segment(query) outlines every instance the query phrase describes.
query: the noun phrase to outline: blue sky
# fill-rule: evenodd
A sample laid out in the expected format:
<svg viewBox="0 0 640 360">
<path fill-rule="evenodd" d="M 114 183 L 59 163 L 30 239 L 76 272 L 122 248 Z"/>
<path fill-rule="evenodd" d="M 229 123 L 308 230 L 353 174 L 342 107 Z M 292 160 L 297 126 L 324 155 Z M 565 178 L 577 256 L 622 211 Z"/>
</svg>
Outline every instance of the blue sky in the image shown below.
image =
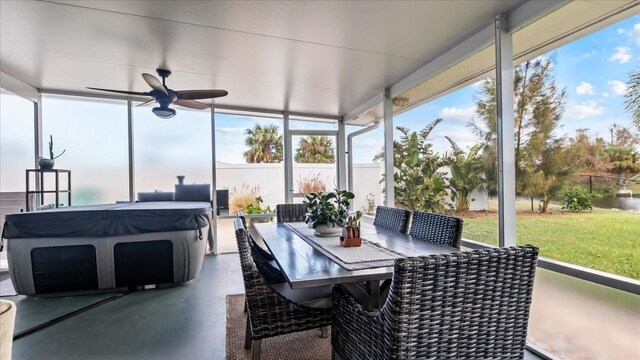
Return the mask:
<svg viewBox="0 0 640 360">
<path fill-rule="evenodd" d="M 629 72 L 640 69 L 640 16 L 636 15 L 551 51 L 543 56 L 555 58 L 554 74 L 559 86 L 566 88 L 566 104 L 558 134 L 572 136 L 578 128 L 589 128 L 591 134 L 609 139 L 609 129 L 614 123 L 632 128 L 631 115 L 624 110 L 624 93 Z M 441 153 L 450 150 L 449 145 L 444 136 L 449 136 L 463 148 L 472 146 L 477 140 L 466 125 L 475 115 L 475 97 L 479 88 L 477 83 L 442 97 L 395 117 L 394 123 L 415 130 L 420 130 L 428 123 L 437 118 L 444 119 L 431 134 L 435 150 Z M 356 150 L 354 154 L 355 162 L 368 162 L 375 153 L 379 152 L 383 145 L 381 128 L 371 134 L 356 138 Z M 396 131 L 395 138 L 400 135 Z"/>
<path fill-rule="evenodd" d="M 554 50 L 542 56 L 553 56 L 555 60 L 554 74 L 559 85 L 567 90 L 566 106 L 558 134 L 572 136 L 578 128 L 589 128 L 592 134 L 608 138 L 608 129 L 615 123 L 627 126 L 632 126 L 630 114 L 624 111 L 624 99 L 625 83 L 630 71 L 640 69 L 640 15 L 636 15 Z M 179 149 L 190 149 L 196 137 L 204 142 L 203 149 L 208 148 L 208 113 L 180 109 L 176 118 L 159 123 L 151 114 L 148 107 L 136 108 L 134 115 L 139 120 L 136 129 L 136 159 L 145 162 L 174 161 Z M 451 136 L 461 147 L 469 147 L 477 141 L 466 124 L 474 117 L 474 99 L 479 87 L 474 84 L 395 117 L 395 123 L 417 131 L 436 118 L 445 119 L 432 133 L 435 150 L 442 153 L 450 149 L 444 135 Z M 83 157 L 83 146 L 73 147 L 65 132 L 78 128 L 64 123 L 76 114 L 91 115 L 96 126 L 91 132 L 91 144 L 100 144 L 108 139 L 108 145 L 99 145 L 101 155 L 108 154 L 116 148 L 126 150 L 126 137 L 121 132 L 127 127 L 124 104 L 107 106 L 108 102 L 100 102 L 102 107 L 112 107 L 113 117 L 120 119 L 118 124 L 96 118 L 96 108 L 91 101 L 65 100 L 51 100 L 45 106 L 55 113 L 45 115 L 44 127 L 46 136 L 52 132 L 61 148 L 67 148 L 67 154 L 59 160 L 63 164 L 78 156 Z M 216 148 L 218 161 L 233 163 L 244 162 L 244 131 L 257 122 L 275 124 L 282 128 L 281 119 L 226 115 L 220 114 L 216 116 Z M 358 163 L 370 162 L 373 156 L 383 148 L 383 133 L 381 128 L 371 133 L 355 138 L 354 160 Z M 3 119 L 5 113 L 20 112 L 19 101 L 2 94 Z M 320 124 L 297 122 L 297 128 L 328 128 Z M 197 157 L 181 156 L 179 163 L 194 163 L 199 161 Z M 115 126 L 121 136 L 108 136 Z M 50 124 L 49 118 L 56 119 L 56 127 Z M 11 150 L 3 144 L 2 152 L 7 153 Z M 188 144 L 183 143 L 185 138 L 190 138 Z M 102 114 L 111 113 L 101 108 Z M 358 130 L 348 126 L 347 131 Z M 179 130 L 175 126 L 176 122 L 180 123 Z M 102 156 L 106 162 L 110 156 Z M 122 154 L 113 158 L 122 159 Z M 178 132 L 185 136 L 175 136 Z"/>
</svg>

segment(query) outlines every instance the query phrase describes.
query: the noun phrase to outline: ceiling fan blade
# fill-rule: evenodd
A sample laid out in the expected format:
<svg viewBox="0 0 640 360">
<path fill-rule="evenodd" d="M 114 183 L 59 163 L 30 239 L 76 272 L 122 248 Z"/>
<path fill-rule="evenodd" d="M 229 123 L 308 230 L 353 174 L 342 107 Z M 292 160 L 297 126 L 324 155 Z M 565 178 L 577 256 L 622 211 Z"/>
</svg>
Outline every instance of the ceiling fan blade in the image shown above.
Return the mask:
<svg viewBox="0 0 640 360">
<path fill-rule="evenodd" d="M 225 90 L 181 90 L 176 92 L 178 99 L 190 99 L 188 100 L 203 99 L 214 98 L 227 96 L 228 92 Z"/>
<path fill-rule="evenodd" d="M 148 104 L 155 101 L 155 99 L 151 99 L 147 101 L 139 104 L 134 107 L 140 107 Z"/>
<path fill-rule="evenodd" d="M 155 90 L 160 91 L 167 95 L 168 95 L 168 93 L 166 89 L 160 81 L 156 77 L 152 75 L 147 73 L 143 73 L 142 76 L 145 81 L 149 86 Z"/>
<path fill-rule="evenodd" d="M 175 101 L 174 100 L 173 104 L 185 107 L 194 109 L 203 110 L 209 108 L 210 106 L 194 100 L 183 99 L 179 99 Z"/>
<path fill-rule="evenodd" d="M 151 95 L 147 92 L 141 92 L 125 91 L 119 90 L 105 89 L 101 88 L 87 87 L 87 89 L 102 91 L 115 93 L 131 95 L 145 96 L 149 96 Z"/>
</svg>

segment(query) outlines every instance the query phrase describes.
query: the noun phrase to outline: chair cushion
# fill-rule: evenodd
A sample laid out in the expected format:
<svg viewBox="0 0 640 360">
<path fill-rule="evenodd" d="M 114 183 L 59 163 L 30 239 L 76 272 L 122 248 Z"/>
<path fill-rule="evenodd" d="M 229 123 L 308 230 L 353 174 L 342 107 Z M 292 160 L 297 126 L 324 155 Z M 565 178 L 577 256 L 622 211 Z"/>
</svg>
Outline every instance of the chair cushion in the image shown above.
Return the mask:
<svg viewBox="0 0 640 360">
<path fill-rule="evenodd" d="M 286 282 L 286 278 L 271 254 L 263 249 L 250 238 L 249 240 L 250 252 L 257 269 L 269 284 Z"/>
<path fill-rule="evenodd" d="M 332 286 L 323 286 L 299 289 L 292 289 L 286 281 L 285 283 L 271 284 L 271 287 L 281 295 L 293 302 L 299 305 L 319 309 L 328 309 L 332 307 Z"/>
</svg>

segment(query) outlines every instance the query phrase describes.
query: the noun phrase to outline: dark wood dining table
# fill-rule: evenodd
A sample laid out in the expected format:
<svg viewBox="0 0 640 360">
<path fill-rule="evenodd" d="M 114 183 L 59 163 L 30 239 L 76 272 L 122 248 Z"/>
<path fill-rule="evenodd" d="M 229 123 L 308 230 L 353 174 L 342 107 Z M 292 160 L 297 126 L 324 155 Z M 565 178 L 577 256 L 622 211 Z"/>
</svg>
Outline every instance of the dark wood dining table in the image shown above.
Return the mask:
<svg viewBox="0 0 640 360">
<path fill-rule="evenodd" d="M 276 261 L 283 272 L 292 289 L 329 285 L 342 285 L 346 288 L 368 309 L 378 309 L 386 297 L 393 273 L 393 266 L 378 267 L 356 270 L 348 270 L 343 267 L 305 240 L 284 223 L 254 223 L 253 226 L 273 255 Z M 456 248 L 429 242 L 398 232 L 363 223 L 361 232 L 363 239 L 376 243 L 383 247 L 403 256 L 409 257 L 449 253 L 461 251 Z"/>
</svg>

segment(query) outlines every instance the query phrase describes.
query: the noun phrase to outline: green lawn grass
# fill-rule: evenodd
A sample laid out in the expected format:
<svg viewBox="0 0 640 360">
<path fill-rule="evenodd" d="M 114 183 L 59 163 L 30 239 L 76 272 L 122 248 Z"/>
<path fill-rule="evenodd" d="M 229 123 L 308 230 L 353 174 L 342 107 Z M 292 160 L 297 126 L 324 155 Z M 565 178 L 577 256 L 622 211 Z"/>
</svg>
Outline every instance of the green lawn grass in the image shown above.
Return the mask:
<svg viewBox="0 0 640 360">
<path fill-rule="evenodd" d="M 540 215 L 533 213 L 518 213 L 516 228 L 518 245 L 531 244 L 540 247 L 540 256 L 636 279 L 640 279 L 640 213 L 616 210 L 594 208 L 592 213 L 561 213 L 555 210 L 552 215 Z M 467 239 L 497 245 L 497 214 L 491 212 L 485 216 L 465 217 L 463 235 Z M 518 209 L 524 209 L 523 204 L 519 204 Z"/>
</svg>

